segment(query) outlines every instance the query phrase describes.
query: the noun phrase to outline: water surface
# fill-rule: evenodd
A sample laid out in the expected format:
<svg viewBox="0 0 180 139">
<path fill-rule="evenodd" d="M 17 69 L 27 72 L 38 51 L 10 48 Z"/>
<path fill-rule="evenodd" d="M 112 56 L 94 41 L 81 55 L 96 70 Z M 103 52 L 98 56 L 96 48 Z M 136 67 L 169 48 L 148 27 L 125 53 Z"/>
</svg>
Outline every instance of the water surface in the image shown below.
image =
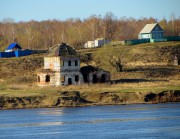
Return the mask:
<svg viewBox="0 0 180 139">
<path fill-rule="evenodd" d="M 80 139 L 87 139 L 91 138 L 96 139 L 100 138 L 103 139 L 118 139 L 122 138 L 126 139 L 130 139 L 143 138 L 141 139 L 150 138 L 148 139 L 161 138 L 176 139 L 180 138 L 180 103 L 175 103 L 173 104 L 159 104 L 127 105 L 105 106 L 84 107 L 72 108 L 52 108 L 30 109 L 8 110 L 0 110 L 0 139 L 28 139 L 32 138 L 53 139 L 69 138 Z"/>
</svg>

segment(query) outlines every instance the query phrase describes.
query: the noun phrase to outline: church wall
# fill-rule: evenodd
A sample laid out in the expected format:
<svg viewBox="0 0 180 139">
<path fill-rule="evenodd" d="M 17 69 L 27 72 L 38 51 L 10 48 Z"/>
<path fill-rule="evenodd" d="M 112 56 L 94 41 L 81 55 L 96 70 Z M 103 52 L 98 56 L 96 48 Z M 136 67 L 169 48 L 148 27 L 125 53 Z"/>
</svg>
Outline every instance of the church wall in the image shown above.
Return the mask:
<svg viewBox="0 0 180 139">
<path fill-rule="evenodd" d="M 60 79 L 61 85 L 70 85 L 71 84 L 75 85 L 79 85 L 83 83 L 84 83 L 82 74 L 79 72 L 78 71 L 70 72 L 66 71 L 68 72 L 61 72 L 60 75 L 61 76 Z M 77 79 L 75 76 L 79 77 L 78 78 L 78 81 L 76 81 Z"/>
<path fill-rule="evenodd" d="M 88 78 L 88 82 L 91 83 L 95 83 L 94 79 L 93 79 L 95 75 L 96 79 L 96 83 L 101 83 L 106 82 L 110 80 L 110 73 L 102 70 L 103 71 L 98 71 L 90 73 L 89 72 Z M 102 79 L 102 76 L 105 75 L 104 79 Z"/>
<path fill-rule="evenodd" d="M 37 82 L 38 86 L 55 86 L 55 73 L 50 73 L 46 72 L 48 73 L 38 73 L 37 76 Z"/>
<path fill-rule="evenodd" d="M 77 58 L 76 57 L 74 58 L 70 57 L 72 58 L 61 58 L 61 65 L 60 70 L 61 72 L 66 71 L 79 71 L 80 69 L 80 60 Z"/>
<path fill-rule="evenodd" d="M 54 71 L 59 71 L 60 69 L 60 57 L 44 57 L 44 69 L 50 69 Z"/>
</svg>

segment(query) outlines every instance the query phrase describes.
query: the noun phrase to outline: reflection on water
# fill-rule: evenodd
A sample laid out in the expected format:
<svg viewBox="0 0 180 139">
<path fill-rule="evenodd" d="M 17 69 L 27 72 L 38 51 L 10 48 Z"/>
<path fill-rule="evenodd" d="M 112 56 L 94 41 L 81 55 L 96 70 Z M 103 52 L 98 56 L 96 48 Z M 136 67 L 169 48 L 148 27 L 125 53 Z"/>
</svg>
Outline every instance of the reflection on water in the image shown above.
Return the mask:
<svg viewBox="0 0 180 139">
<path fill-rule="evenodd" d="M 0 127 L 13 127 L 20 126 L 24 127 L 31 126 L 51 126 L 55 125 L 53 126 L 58 125 L 64 124 L 61 122 L 45 122 L 43 123 L 37 123 L 23 124 L 0 124 Z"/>
<path fill-rule="evenodd" d="M 0 127 L 10 127 L 23 126 L 21 127 L 25 126 L 27 127 L 28 126 L 54 126 L 66 124 L 94 124 L 103 123 L 122 122 L 126 122 L 137 121 L 135 122 L 142 121 L 147 121 L 162 120 L 174 119 L 175 120 L 180 120 L 180 117 L 179 116 L 176 116 L 172 117 L 167 117 L 151 118 L 132 118 L 116 119 L 105 119 L 101 120 L 103 119 L 91 120 L 80 121 L 66 122 L 50 122 L 38 123 L 22 124 L 0 124 Z"/>
<path fill-rule="evenodd" d="M 47 111 L 48 110 L 44 111 L 39 111 L 39 114 L 42 115 L 58 115 L 56 116 L 64 114 L 63 113 L 63 109 L 50 109 Z"/>
<path fill-rule="evenodd" d="M 108 106 L 83 107 L 73 108 L 32 109 L 16 110 L 0 110 L 0 138 L 15 138 L 41 138 L 45 139 L 54 138 L 73 138 L 77 139 L 82 138 L 82 139 L 87 138 L 146 138 L 180 138 L 180 103 L 174 104 L 160 104 L 138 105 L 130 105 Z"/>
</svg>

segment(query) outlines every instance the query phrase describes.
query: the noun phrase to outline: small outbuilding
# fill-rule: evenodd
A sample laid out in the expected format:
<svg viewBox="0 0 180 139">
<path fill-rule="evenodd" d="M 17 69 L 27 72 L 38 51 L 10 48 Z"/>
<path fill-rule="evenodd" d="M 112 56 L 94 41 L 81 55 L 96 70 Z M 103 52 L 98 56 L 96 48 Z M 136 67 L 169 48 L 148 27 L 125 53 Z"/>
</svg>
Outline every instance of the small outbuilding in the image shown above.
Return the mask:
<svg viewBox="0 0 180 139">
<path fill-rule="evenodd" d="M 12 43 L 6 48 L 5 52 L 13 52 L 11 51 L 21 50 L 22 49 L 20 45 L 16 43 Z"/>
<path fill-rule="evenodd" d="M 82 66 L 80 70 L 82 74 L 84 79 L 84 83 L 104 83 L 110 81 L 110 72 L 96 67 L 90 66 L 84 66 L 83 68 Z"/>
<path fill-rule="evenodd" d="M 86 41 L 88 42 L 84 44 L 84 48 L 95 48 L 100 47 L 109 43 L 110 43 L 110 41 L 103 38 L 98 38 L 93 41 Z"/>
</svg>

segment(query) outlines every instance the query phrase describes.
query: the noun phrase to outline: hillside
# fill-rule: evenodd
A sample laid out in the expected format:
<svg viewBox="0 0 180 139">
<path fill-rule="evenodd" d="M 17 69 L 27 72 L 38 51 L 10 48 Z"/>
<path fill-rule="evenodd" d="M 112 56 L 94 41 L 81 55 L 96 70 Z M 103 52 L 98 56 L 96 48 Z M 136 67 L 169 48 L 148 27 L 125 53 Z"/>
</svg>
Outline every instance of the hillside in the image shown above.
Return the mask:
<svg viewBox="0 0 180 139">
<path fill-rule="evenodd" d="M 43 67 L 43 57 L 47 54 L 39 54 L 16 58 L 0 59 L 0 109 L 23 108 L 45 107 L 78 106 L 101 105 L 123 104 L 146 103 L 155 103 L 176 102 L 180 102 L 180 66 L 172 66 L 174 55 L 180 47 L 180 42 L 173 42 L 169 43 L 164 43 L 145 44 L 130 46 L 107 46 L 95 49 L 82 49 L 78 51 L 82 62 L 81 66 L 89 64 L 105 69 L 111 72 L 112 82 L 105 84 L 87 84 L 79 86 L 66 86 L 54 88 L 55 87 L 49 87 L 41 88 L 36 86 L 36 79 L 37 81 L 36 71 Z M 111 56 L 120 56 L 123 67 L 123 72 L 117 72 L 114 67 L 113 68 L 109 62 L 109 58 L 114 58 Z"/>
<path fill-rule="evenodd" d="M 111 72 L 112 78 L 113 80 L 126 79 L 150 79 L 148 78 L 157 79 L 163 79 L 161 80 L 167 79 L 180 80 L 180 66 L 172 66 L 174 54 L 180 49 L 180 42 L 163 42 L 161 43 L 150 43 L 138 45 L 128 46 L 120 46 L 122 45 L 114 46 L 106 46 L 101 48 L 93 49 L 84 49 L 79 51 L 81 57 L 81 61 L 85 60 L 83 56 L 88 54 L 89 57 L 91 57 L 88 63 L 99 67 L 107 70 Z M 16 84 L 29 83 L 31 84 L 36 82 L 36 71 L 43 66 L 43 58 L 45 54 L 37 54 L 39 55 L 34 55 L 23 57 L 18 58 L 14 58 L 0 59 L 0 81 L 8 84 L 11 83 Z M 113 56 L 117 56 L 116 55 L 120 56 L 123 66 L 123 72 L 117 72 L 110 64 L 107 57 Z M 86 65 L 86 62 L 80 65 Z"/>
<path fill-rule="evenodd" d="M 180 79 L 180 75 L 178 74 L 180 69 L 179 66 L 172 66 L 174 61 L 173 62 L 174 55 L 178 53 L 180 50 L 180 42 L 163 42 L 161 43 L 150 43 L 137 45 L 127 46 L 107 46 L 100 48 L 96 49 L 84 50 L 79 51 L 82 53 L 91 53 L 93 60 L 89 63 L 91 64 L 105 69 L 109 71 L 111 71 L 112 77 L 114 79 L 123 79 L 128 78 L 132 79 L 141 78 L 151 78 L 172 79 Z M 123 72 L 116 72 L 116 70 L 111 66 L 109 62 L 109 58 L 115 57 L 113 56 L 120 56 L 121 61 L 123 65 Z"/>
</svg>

